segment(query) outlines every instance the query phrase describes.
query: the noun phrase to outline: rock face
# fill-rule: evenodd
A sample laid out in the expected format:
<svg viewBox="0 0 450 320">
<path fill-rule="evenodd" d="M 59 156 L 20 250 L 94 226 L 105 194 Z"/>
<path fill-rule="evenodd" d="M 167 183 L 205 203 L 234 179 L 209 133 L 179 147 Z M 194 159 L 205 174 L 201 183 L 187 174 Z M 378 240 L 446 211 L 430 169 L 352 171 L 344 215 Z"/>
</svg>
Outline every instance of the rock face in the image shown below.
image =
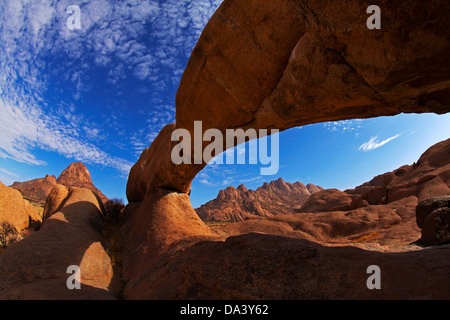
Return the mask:
<svg viewBox="0 0 450 320">
<path fill-rule="evenodd" d="M 448 297 L 449 267 L 442 259 L 449 249 L 408 254 L 382 254 L 350 249 L 351 255 L 343 248 L 318 249 L 313 245 L 283 236 L 279 237 L 250 234 L 228 239 L 205 240 L 210 234 L 199 218 L 193 215 L 188 198 L 193 178 L 207 163 L 175 165 L 171 159 L 171 150 L 178 143 L 171 140 L 172 131 L 178 128 L 194 133 L 194 121 L 201 120 L 203 131 L 214 127 L 224 133 L 228 128 L 255 129 L 284 129 L 318 122 L 424 112 L 445 113 L 450 111 L 449 90 L 449 65 L 445 58 L 450 50 L 448 12 L 450 4 L 443 0 L 429 2 L 425 11 L 422 2 L 398 2 L 383 0 L 377 3 L 382 9 L 382 20 L 387 21 L 380 30 L 369 30 L 366 25 L 368 3 L 364 1 L 279 0 L 257 1 L 225 0 L 208 23 L 193 51 L 181 80 L 176 99 L 176 123 L 167 125 L 132 168 L 127 185 L 128 219 L 122 229 L 123 239 L 124 274 L 128 281 L 124 290 L 126 298 L 233 297 L 298 298 L 350 298 L 354 297 L 391 298 Z M 357 190 L 363 197 L 355 210 L 367 211 L 378 199 L 390 206 L 396 201 L 409 203 L 398 211 L 409 216 L 417 203 L 416 193 L 422 199 L 447 190 L 440 182 L 446 174 L 431 178 L 425 174 L 435 163 L 435 159 L 424 157 L 415 171 L 405 168 L 397 172 L 395 187 L 386 186 L 387 198 L 380 189 L 371 194 Z M 360 273 L 354 268 L 377 260 L 391 271 L 382 296 L 354 284 Z M 411 269 L 416 279 L 426 279 L 418 285 L 399 271 L 403 265 Z M 175 220 L 173 225 L 167 223 L 166 214 Z M 173 206 L 166 200 L 170 197 L 176 199 Z M 422 180 L 411 181 L 418 172 Z M 234 268 L 238 260 L 244 269 Z M 337 274 L 337 283 L 331 279 L 331 274 Z M 236 225 L 262 222 L 244 221 Z M 347 256 L 354 264 L 345 265 Z M 319 257 L 310 261 L 306 257 Z M 327 225 L 322 228 L 329 233 Z M 424 270 L 432 270 L 424 275 Z"/>
<path fill-rule="evenodd" d="M 357 206 L 358 201 L 366 200 L 370 204 L 377 204 L 393 202 L 408 197 L 413 196 L 417 197 L 419 201 L 438 196 L 450 194 L 450 138 L 432 146 L 422 155 L 418 161 L 411 166 L 407 165 L 401 167 L 396 170 L 376 177 L 369 182 L 350 190 L 345 190 L 345 192 L 353 196 L 357 196 L 352 205 L 353 207 Z"/>
<path fill-rule="evenodd" d="M 82 162 L 76 162 L 69 165 L 59 176 L 57 180 L 57 183 L 70 186 L 70 185 L 74 186 L 74 184 L 91 184 L 92 182 L 90 174 L 86 167 Z"/>
<path fill-rule="evenodd" d="M 43 221 L 44 221 L 51 217 L 51 215 L 60 210 L 57 210 L 63 205 L 64 201 L 67 197 L 68 193 L 68 188 L 63 185 L 58 184 L 54 186 L 54 187 L 49 194 L 46 201 L 44 206 L 43 217 Z"/>
<path fill-rule="evenodd" d="M 23 199 L 22 195 L 16 190 L 12 188 L 8 187 L 4 185 L 0 181 L 0 224 L 5 222 L 12 225 L 16 228 L 19 233 L 28 227 L 31 221 L 39 221 L 43 220 L 39 216 L 37 212 L 27 201 Z"/>
<path fill-rule="evenodd" d="M 76 162 L 69 165 L 60 175 L 57 179 L 57 183 L 61 184 L 67 187 L 74 187 L 85 188 L 90 190 L 96 193 L 101 199 L 104 204 L 108 199 L 99 189 L 95 187 L 91 179 L 90 173 L 84 164 L 80 162 Z"/>
<path fill-rule="evenodd" d="M 214 238 L 210 230 L 198 216 L 190 204 L 188 195 L 174 192 L 170 190 L 158 189 L 152 191 L 144 202 L 128 204 L 125 213 L 128 217 L 126 223 L 122 226 L 121 231 L 123 242 L 122 247 L 123 275 L 127 282 L 123 292 L 125 299 L 140 299 L 149 297 L 148 291 L 153 273 L 144 271 L 153 266 L 157 267 L 166 256 L 168 252 L 182 250 L 199 241 Z M 162 282 L 160 287 L 164 290 L 169 289 Z M 135 218 L 130 220 L 130 214 Z"/>
<path fill-rule="evenodd" d="M 196 235 L 184 231 L 187 236 L 172 238 L 174 222 L 166 225 L 167 235 L 158 232 L 158 243 L 163 243 L 170 237 L 170 245 L 155 245 L 155 240 L 149 241 L 136 257 L 126 254 L 126 261 L 140 261 L 137 269 L 127 262 L 129 282 L 126 286 L 125 296 L 134 299 L 269 299 L 411 299 L 417 298 L 428 299 L 450 298 L 448 292 L 450 265 L 444 256 L 450 254 L 450 247 L 424 249 L 412 244 L 421 237 L 421 232 L 417 225 L 422 228 L 422 243 L 441 244 L 449 241 L 448 196 L 442 196 L 417 203 L 422 194 L 446 194 L 446 188 L 435 188 L 424 183 L 427 176 L 441 179 L 446 185 L 450 185 L 448 170 L 450 162 L 443 151 L 450 147 L 450 139 L 432 146 L 414 166 L 404 166 L 394 171 L 378 176 L 359 187 L 343 192 L 335 189 L 321 190 L 310 196 L 299 212 L 260 217 L 212 228 L 210 234 Z M 228 188 L 219 193 L 216 203 L 239 203 L 251 191 L 241 185 L 237 188 Z M 382 291 L 368 290 L 366 286 L 367 275 L 366 268 L 374 263 L 383 270 Z M 171 217 L 180 203 L 170 209 L 148 210 L 141 204 L 133 204 L 139 208 L 140 221 L 159 219 L 158 212 L 167 212 Z M 400 199 L 388 200 L 389 190 L 397 186 L 407 184 L 412 193 L 405 192 Z M 257 189 L 287 191 L 288 184 L 280 179 Z M 146 237 L 156 237 L 155 222 L 146 224 L 151 227 Z M 156 265 L 155 272 L 138 272 L 149 265 Z M 366 205 L 352 208 L 355 199 L 365 201 Z M 141 275 L 138 282 L 132 275 L 137 272 Z M 139 243 L 135 237 L 134 245 L 127 248 L 137 248 Z M 130 206 L 130 214 L 136 214 L 136 209 Z M 157 259 L 154 254 L 145 258 L 147 252 L 157 253 Z M 422 159 L 441 159 L 431 163 Z M 159 198 L 156 194 L 149 202 Z M 177 219 L 176 223 L 188 226 Z M 408 273 L 401 272 L 405 268 L 409 269 Z"/>
<path fill-rule="evenodd" d="M 68 190 L 67 196 L 63 201 L 63 205 L 49 218 L 44 222 L 41 229 L 20 242 L 14 244 L 0 254 L 0 299 L 109 299 L 115 299 L 113 272 L 105 241 L 101 233 L 101 204 L 95 194 L 90 190 L 73 187 Z M 67 273 L 68 266 L 79 266 L 81 275 L 81 290 L 69 290 L 66 284 L 67 278 L 74 273 Z M 60 202 L 55 197 L 54 203 Z"/>
<path fill-rule="evenodd" d="M 309 212 L 313 213 L 318 212 L 341 211 L 345 211 L 349 210 L 352 199 L 349 195 L 343 192 L 336 189 L 328 189 L 315 193 L 310 197 L 307 200 L 300 209 L 296 210 L 296 212 Z"/>
<path fill-rule="evenodd" d="M 244 185 L 240 185 L 238 188 L 230 187 L 220 191 L 217 198 L 196 209 L 197 213 L 203 221 L 241 221 L 254 216 L 269 217 L 280 214 L 284 214 L 292 212 L 294 206 L 303 204 L 309 198 L 312 193 L 323 190 L 323 188 L 310 184 L 306 186 L 300 182 L 296 182 L 292 184 L 281 179 L 267 183 L 255 190 L 248 190 Z"/>
<path fill-rule="evenodd" d="M 129 295 L 133 298 L 150 299 L 229 299 L 233 300 L 248 299 L 286 300 L 305 299 L 420 299 L 448 299 L 449 269 L 448 260 L 449 248 L 393 253 L 385 253 L 348 246 L 336 247 L 325 246 L 306 240 L 261 233 L 248 233 L 229 237 L 224 241 L 200 241 L 183 250 L 172 250 L 158 262 L 158 267 L 150 272 L 145 272 L 141 284 L 142 291 Z M 369 276 L 366 272 L 368 266 L 376 262 L 381 270 L 381 290 L 368 290 L 366 283 Z"/>
<path fill-rule="evenodd" d="M 39 202 L 44 202 L 50 192 L 57 183 L 55 176 L 46 175 L 46 177 L 23 182 L 15 182 L 11 187 L 19 191 L 25 197 L 35 200 Z"/>
</svg>

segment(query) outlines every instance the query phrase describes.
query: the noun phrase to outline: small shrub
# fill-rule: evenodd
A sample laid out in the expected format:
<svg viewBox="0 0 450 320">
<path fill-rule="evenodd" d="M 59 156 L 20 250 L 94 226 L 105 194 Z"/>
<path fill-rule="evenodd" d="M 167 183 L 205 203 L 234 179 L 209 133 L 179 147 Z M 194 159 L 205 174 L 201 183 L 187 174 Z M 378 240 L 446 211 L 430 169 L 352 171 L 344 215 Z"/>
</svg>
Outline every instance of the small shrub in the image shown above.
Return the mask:
<svg viewBox="0 0 450 320">
<path fill-rule="evenodd" d="M 121 247 L 122 240 L 119 229 L 124 220 L 124 212 L 125 206 L 121 199 L 114 198 L 104 204 L 104 226 L 102 232 L 108 244 L 107 248 L 107 252 L 111 260 L 111 264 L 114 271 L 114 281 L 110 284 L 110 288 L 119 296 L 123 295 L 122 294 L 121 290 L 124 285 L 122 274 Z"/>
<path fill-rule="evenodd" d="M 118 225 L 122 222 L 123 214 L 123 213 L 125 206 L 122 199 L 113 198 L 104 204 L 104 218 L 107 225 Z"/>
</svg>

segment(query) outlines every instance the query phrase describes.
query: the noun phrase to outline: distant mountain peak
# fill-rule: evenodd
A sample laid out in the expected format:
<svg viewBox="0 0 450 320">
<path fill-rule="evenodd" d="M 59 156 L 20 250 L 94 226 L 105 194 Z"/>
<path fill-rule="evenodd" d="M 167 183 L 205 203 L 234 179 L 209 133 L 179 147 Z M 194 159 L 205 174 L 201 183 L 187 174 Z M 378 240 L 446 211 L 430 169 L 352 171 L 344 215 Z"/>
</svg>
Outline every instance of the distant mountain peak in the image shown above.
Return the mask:
<svg viewBox="0 0 450 320">
<path fill-rule="evenodd" d="M 76 162 L 69 165 L 60 175 L 57 180 L 58 183 L 68 186 L 73 186 L 74 184 L 87 183 L 92 184 L 91 176 L 86 166 L 81 162 Z"/>
</svg>

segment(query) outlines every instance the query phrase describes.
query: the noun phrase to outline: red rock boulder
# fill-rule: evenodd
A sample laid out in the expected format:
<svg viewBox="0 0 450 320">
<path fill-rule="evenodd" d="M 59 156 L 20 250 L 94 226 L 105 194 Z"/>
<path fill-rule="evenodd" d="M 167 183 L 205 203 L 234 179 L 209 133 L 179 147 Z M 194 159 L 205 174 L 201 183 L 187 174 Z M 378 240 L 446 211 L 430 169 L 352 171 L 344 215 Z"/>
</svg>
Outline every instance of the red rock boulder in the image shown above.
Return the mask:
<svg viewBox="0 0 450 320">
<path fill-rule="evenodd" d="M 346 193 L 336 189 L 327 189 L 313 194 L 303 205 L 297 212 L 308 212 L 313 213 L 320 212 L 341 211 L 345 211 L 350 209 L 352 198 Z"/>
<path fill-rule="evenodd" d="M 432 198 L 419 202 L 416 209 L 416 213 L 417 225 L 421 228 L 422 234 L 421 241 L 426 244 L 431 245 L 438 245 L 448 243 L 450 242 L 450 195 L 443 196 Z"/>
</svg>

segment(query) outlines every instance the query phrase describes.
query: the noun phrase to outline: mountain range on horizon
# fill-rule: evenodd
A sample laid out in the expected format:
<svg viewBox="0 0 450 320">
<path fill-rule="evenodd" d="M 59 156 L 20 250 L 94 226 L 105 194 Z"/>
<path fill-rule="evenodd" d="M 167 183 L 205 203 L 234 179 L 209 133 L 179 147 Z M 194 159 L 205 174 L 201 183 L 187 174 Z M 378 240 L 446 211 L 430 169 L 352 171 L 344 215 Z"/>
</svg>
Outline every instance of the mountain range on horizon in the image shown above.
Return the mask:
<svg viewBox="0 0 450 320">
<path fill-rule="evenodd" d="M 327 212 L 336 211 L 346 211 L 373 205 L 388 204 L 412 196 L 421 201 L 438 194 L 450 194 L 450 189 L 448 185 L 448 159 L 450 138 L 430 147 L 413 165 L 404 165 L 393 171 L 381 174 L 355 188 L 341 191 L 337 189 L 327 189 L 311 184 L 305 186 L 302 182 L 289 183 L 280 178 L 269 183 L 265 182 L 262 186 L 254 190 L 249 190 L 243 184 L 236 188 L 232 186 L 220 191 L 216 198 L 195 209 L 202 221 L 233 222 L 261 217 L 270 218 L 281 214 Z M 429 172 L 429 166 L 439 168 L 433 172 Z"/>
<path fill-rule="evenodd" d="M 292 207 L 303 204 L 312 194 L 325 189 L 312 183 L 305 186 L 302 182 L 291 183 L 284 181 L 282 177 L 269 183 L 266 182 L 260 187 L 255 190 L 249 190 L 242 184 L 237 188 L 230 186 L 223 190 L 220 190 L 218 196 L 195 210 L 202 220 L 207 221 L 241 221 L 253 216 L 266 217 L 270 217 L 292 211 Z"/>
</svg>

